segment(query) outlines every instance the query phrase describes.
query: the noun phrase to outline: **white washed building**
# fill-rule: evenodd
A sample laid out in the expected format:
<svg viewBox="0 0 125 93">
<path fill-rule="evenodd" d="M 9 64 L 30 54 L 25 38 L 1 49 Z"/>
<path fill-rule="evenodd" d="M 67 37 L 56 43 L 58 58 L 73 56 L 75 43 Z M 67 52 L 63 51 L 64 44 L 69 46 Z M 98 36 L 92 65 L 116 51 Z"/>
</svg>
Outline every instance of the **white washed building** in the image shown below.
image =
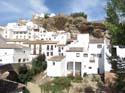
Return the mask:
<svg viewBox="0 0 125 93">
<path fill-rule="evenodd" d="M 0 36 L 0 65 L 10 64 L 17 63 L 26 63 L 31 62 L 30 55 L 30 48 L 25 46 L 20 45 L 18 44 L 19 45 L 15 44 L 7 44 L 5 40 L 5 39 Z"/>
<path fill-rule="evenodd" d="M 50 76 L 54 77 L 59 76 L 66 76 L 70 74 L 74 75 L 72 76 L 79 75 L 83 76 L 85 73 L 90 74 L 101 74 L 105 72 L 105 62 L 106 56 L 105 49 L 106 51 L 105 43 L 103 38 L 97 39 L 98 38 L 94 38 L 88 34 L 80 34 L 77 36 L 77 40 L 74 40 L 71 44 L 67 45 L 65 53 L 65 56 L 56 56 L 49 59 L 48 58 L 47 67 L 47 75 Z M 58 66 L 61 67 L 63 68 L 58 68 Z M 58 59 L 60 60 L 57 60 Z"/>
<path fill-rule="evenodd" d="M 8 64 L 17 63 L 27 63 L 31 61 L 29 58 L 30 56 L 30 48 L 19 45 L 11 44 L 0 44 L 0 65 Z"/>
</svg>

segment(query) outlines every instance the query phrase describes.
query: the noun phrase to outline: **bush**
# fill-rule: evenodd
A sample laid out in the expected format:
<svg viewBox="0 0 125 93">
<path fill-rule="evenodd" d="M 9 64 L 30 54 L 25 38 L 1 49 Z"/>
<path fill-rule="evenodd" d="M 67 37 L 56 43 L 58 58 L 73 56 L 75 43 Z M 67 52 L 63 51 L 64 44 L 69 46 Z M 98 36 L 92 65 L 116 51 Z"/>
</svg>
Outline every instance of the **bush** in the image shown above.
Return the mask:
<svg viewBox="0 0 125 93">
<path fill-rule="evenodd" d="M 82 12 L 78 12 L 80 13 L 72 13 L 71 16 L 75 18 L 76 17 L 82 17 L 87 18 L 87 15 Z"/>
<path fill-rule="evenodd" d="M 71 85 L 71 80 L 69 78 L 65 77 L 57 78 L 59 77 L 55 78 L 52 82 L 49 82 L 41 86 L 42 92 L 44 89 L 44 92 L 48 92 L 51 91 L 53 93 L 61 93 L 64 89 L 68 90 Z"/>
<path fill-rule="evenodd" d="M 47 66 L 47 62 L 45 60 L 46 58 L 44 54 L 43 55 L 39 55 L 39 56 L 32 60 L 32 66 L 31 73 L 32 71 L 33 75 L 37 75 L 36 74 L 41 72 L 45 70 L 46 70 Z"/>
<path fill-rule="evenodd" d="M 30 93 L 28 89 L 26 88 L 24 88 L 23 93 Z"/>
<path fill-rule="evenodd" d="M 79 75 L 75 76 L 75 77 L 73 81 L 78 83 L 82 82 L 83 78 Z"/>
<path fill-rule="evenodd" d="M 74 80 L 75 77 L 73 75 L 68 75 L 67 78 L 71 79 L 69 80 Z"/>
<path fill-rule="evenodd" d="M 21 83 L 26 83 L 32 79 L 32 75 L 30 70 L 28 70 L 25 64 L 19 67 L 19 74 L 17 78 L 17 81 Z"/>
</svg>

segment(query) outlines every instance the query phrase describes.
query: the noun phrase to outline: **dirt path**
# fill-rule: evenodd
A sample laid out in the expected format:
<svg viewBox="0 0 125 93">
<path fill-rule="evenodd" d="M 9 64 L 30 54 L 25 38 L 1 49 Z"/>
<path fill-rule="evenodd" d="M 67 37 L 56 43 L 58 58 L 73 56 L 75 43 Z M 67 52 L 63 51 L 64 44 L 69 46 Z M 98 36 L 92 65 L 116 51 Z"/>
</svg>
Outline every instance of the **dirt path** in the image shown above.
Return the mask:
<svg viewBox="0 0 125 93">
<path fill-rule="evenodd" d="M 30 92 L 31 93 L 41 93 L 41 90 L 39 86 L 30 82 L 27 83 L 27 88 Z"/>
</svg>

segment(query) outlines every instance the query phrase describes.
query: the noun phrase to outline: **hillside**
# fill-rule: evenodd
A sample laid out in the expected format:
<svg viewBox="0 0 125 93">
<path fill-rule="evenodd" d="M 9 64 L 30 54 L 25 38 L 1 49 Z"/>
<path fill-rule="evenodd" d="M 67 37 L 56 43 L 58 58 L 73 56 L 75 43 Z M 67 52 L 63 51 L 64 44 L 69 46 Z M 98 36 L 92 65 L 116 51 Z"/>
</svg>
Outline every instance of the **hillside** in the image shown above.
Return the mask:
<svg viewBox="0 0 125 93">
<path fill-rule="evenodd" d="M 36 19 L 35 17 L 34 19 L 34 15 L 31 20 L 35 23 L 43 27 L 49 31 L 65 30 L 66 31 L 71 32 L 72 36 L 75 37 L 77 33 L 88 33 L 88 32 L 92 35 L 98 38 L 100 38 L 104 36 L 106 28 L 105 27 L 101 22 L 88 22 L 87 19 L 87 15 L 83 13 L 75 13 L 68 15 L 61 14 L 55 15 L 57 16 L 51 17 L 47 16 L 47 13 L 44 18 L 42 16 L 42 18 L 40 17 Z"/>
</svg>

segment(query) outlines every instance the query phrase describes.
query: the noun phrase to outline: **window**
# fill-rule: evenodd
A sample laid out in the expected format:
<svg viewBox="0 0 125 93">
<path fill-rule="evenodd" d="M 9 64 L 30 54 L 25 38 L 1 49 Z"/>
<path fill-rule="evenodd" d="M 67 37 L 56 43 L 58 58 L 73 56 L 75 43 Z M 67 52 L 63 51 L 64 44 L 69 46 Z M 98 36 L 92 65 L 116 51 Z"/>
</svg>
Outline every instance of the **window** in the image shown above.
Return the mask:
<svg viewBox="0 0 125 93">
<path fill-rule="evenodd" d="M 47 31 L 44 30 L 43 32 L 45 33 Z"/>
<path fill-rule="evenodd" d="M 98 44 L 100 45 L 97 45 L 97 48 L 102 48 L 102 45 Z"/>
<path fill-rule="evenodd" d="M 117 56 L 117 51 L 115 47 L 114 46 L 111 50 L 112 52 L 112 56 Z"/>
<path fill-rule="evenodd" d="M 87 67 L 90 69 L 92 69 L 92 67 Z"/>
<path fill-rule="evenodd" d="M 59 46 L 58 52 L 61 52 L 61 48 Z"/>
<path fill-rule="evenodd" d="M 22 52 L 25 53 L 25 51 Z"/>
<path fill-rule="evenodd" d="M 53 62 L 53 65 L 55 65 L 55 62 Z"/>
<path fill-rule="evenodd" d="M 0 63 L 2 60 L 3 59 L 0 59 Z"/>
<path fill-rule="evenodd" d="M 49 50 L 49 45 L 47 45 L 47 50 Z"/>
<path fill-rule="evenodd" d="M 21 59 L 18 59 L 18 62 L 21 62 Z"/>
<path fill-rule="evenodd" d="M 23 59 L 23 62 L 25 62 L 25 59 Z"/>
<path fill-rule="evenodd" d="M 49 52 L 47 52 L 47 56 L 49 56 Z"/>
<path fill-rule="evenodd" d="M 51 45 L 51 50 L 53 50 L 53 45 Z"/>
<path fill-rule="evenodd" d="M 33 54 L 35 55 L 36 53 L 36 45 L 34 44 Z"/>
<path fill-rule="evenodd" d="M 63 56 L 63 53 L 61 53 L 61 56 Z"/>
<path fill-rule="evenodd" d="M 5 52 L 5 55 L 7 55 L 7 52 Z"/>
<path fill-rule="evenodd" d="M 63 51 L 63 46 L 62 49 Z"/>
<path fill-rule="evenodd" d="M 86 53 L 83 54 L 84 57 L 88 57 L 88 54 Z"/>
<path fill-rule="evenodd" d="M 55 47 L 56 49 L 56 44 Z"/>
<path fill-rule="evenodd" d="M 90 59 L 90 63 L 95 63 L 95 60 L 94 59 Z"/>
<path fill-rule="evenodd" d="M 80 57 L 80 53 L 76 53 L 76 57 Z"/>
<path fill-rule="evenodd" d="M 97 55 L 100 59 L 102 56 L 101 54 L 97 54 Z"/>
<path fill-rule="evenodd" d="M 53 52 L 51 52 L 51 56 L 53 56 Z"/>
<path fill-rule="evenodd" d="M 91 57 L 95 57 L 97 55 L 95 54 L 91 54 Z"/>
</svg>

